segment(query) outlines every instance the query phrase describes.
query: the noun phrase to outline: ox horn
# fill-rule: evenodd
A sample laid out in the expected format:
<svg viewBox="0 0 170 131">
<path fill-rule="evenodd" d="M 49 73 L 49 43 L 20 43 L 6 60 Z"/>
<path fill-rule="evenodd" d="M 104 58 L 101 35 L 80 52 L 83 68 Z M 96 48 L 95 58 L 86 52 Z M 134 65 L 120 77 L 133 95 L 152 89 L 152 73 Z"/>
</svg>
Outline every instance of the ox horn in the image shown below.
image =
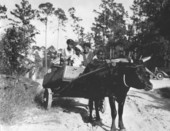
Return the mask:
<svg viewBox="0 0 170 131">
<path fill-rule="evenodd" d="M 151 59 L 151 56 L 146 57 L 142 58 L 142 61 L 145 62 Z"/>
</svg>

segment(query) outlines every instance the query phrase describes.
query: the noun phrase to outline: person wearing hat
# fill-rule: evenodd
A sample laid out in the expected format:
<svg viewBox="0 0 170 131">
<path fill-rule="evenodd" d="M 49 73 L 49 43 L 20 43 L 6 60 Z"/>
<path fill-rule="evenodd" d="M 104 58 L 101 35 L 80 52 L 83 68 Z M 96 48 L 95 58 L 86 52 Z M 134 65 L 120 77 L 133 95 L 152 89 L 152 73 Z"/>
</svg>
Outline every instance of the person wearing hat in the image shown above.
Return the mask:
<svg viewBox="0 0 170 131">
<path fill-rule="evenodd" d="M 93 52 L 91 50 L 91 44 L 89 43 L 84 43 L 83 48 L 84 49 L 83 56 L 83 65 L 86 66 L 91 62 L 94 56 Z"/>
<path fill-rule="evenodd" d="M 84 66 L 83 65 L 83 57 L 81 53 L 83 52 L 83 50 L 81 46 L 79 45 L 78 44 L 75 48 L 75 53 L 71 58 L 71 59 L 73 63 L 72 65 L 76 67 Z"/>
<path fill-rule="evenodd" d="M 63 58 L 66 62 L 66 64 L 69 64 L 70 63 L 70 59 L 75 53 L 73 47 L 74 47 L 74 43 L 75 43 L 72 39 L 68 39 L 66 42 L 67 44 L 67 48 L 64 49 L 63 54 Z"/>
</svg>

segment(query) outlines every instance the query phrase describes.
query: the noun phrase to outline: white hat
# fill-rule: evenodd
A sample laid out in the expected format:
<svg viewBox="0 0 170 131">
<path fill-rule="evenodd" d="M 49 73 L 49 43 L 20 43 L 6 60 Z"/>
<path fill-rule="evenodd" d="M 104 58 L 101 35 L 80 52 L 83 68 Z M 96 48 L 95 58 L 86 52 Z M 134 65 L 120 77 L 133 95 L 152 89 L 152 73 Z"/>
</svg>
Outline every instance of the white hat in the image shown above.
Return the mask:
<svg viewBox="0 0 170 131">
<path fill-rule="evenodd" d="M 77 48 L 82 52 L 83 52 L 83 48 L 79 45 L 76 45 L 76 49 Z"/>
</svg>

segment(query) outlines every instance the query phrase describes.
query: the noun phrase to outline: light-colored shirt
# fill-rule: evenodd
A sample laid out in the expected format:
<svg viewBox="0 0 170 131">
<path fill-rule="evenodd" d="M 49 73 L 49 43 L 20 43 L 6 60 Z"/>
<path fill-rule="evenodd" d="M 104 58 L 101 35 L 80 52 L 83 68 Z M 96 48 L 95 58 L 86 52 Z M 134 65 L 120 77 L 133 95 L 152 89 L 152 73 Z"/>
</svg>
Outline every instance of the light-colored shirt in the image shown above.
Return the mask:
<svg viewBox="0 0 170 131">
<path fill-rule="evenodd" d="M 83 60 L 83 56 L 80 54 L 79 56 L 75 54 L 71 57 L 71 60 L 73 60 L 73 66 L 78 67 L 82 66 Z"/>
<path fill-rule="evenodd" d="M 64 58 L 66 59 L 70 58 L 75 54 L 73 49 L 70 50 L 70 51 L 66 48 L 65 47 L 63 54 Z"/>
</svg>

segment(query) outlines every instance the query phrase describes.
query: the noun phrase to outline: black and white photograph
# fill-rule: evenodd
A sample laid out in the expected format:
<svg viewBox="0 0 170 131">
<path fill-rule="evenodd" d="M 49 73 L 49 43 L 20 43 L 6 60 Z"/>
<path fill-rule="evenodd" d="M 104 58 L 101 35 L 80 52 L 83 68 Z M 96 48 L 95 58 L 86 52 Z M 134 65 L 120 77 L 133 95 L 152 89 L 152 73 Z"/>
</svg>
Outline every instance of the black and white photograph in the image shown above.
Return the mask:
<svg viewBox="0 0 170 131">
<path fill-rule="evenodd" d="M 170 131 L 170 36 L 170 0 L 0 0 L 0 131 L 103 131 Z"/>
</svg>

